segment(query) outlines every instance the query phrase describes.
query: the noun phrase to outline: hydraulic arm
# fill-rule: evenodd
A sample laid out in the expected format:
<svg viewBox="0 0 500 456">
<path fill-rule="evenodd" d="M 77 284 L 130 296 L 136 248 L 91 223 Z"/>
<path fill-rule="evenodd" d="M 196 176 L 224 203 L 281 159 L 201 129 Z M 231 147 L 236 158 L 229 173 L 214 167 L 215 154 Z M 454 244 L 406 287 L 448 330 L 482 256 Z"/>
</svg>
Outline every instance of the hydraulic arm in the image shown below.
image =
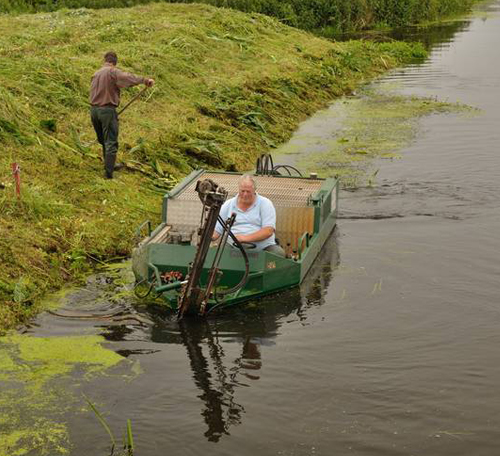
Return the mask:
<svg viewBox="0 0 500 456">
<path fill-rule="evenodd" d="M 180 291 L 179 302 L 178 318 L 182 318 L 186 312 L 203 314 L 213 286 L 214 286 L 217 278 L 217 267 L 224 248 L 227 237 L 227 230 L 225 230 L 219 241 L 218 248 L 214 262 L 209 274 L 209 279 L 206 287 L 201 287 L 200 283 L 200 279 L 203 268 L 210 245 L 221 207 L 227 197 L 227 191 L 208 178 L 197 182 L 196 190 L 203 205 L 201 224 L 198 233 L 199 235 L 196 255 L 191 265 L 187 280 Z M 231 221 L 228 225 L 232 225 Z"/>
</svg>

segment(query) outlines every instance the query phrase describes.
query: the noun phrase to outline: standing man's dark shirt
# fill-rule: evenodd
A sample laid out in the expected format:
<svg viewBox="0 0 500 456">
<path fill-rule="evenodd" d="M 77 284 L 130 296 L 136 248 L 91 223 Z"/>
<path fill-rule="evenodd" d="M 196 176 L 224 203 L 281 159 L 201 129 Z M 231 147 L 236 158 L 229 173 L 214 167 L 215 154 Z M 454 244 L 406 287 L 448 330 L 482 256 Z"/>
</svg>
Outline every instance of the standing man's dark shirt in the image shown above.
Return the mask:
<svg viewBox="0 0 500 456">
<path fill-rule="evenodd" d="M 118 149 L 118 118 L 116 110 L 120 102 L 120 89 L 134 86 L 142 83 L 149 87 L 154 84 L 154 80 L 141 77 L 128 73 L 116 68 L 117 59 L 116 54 L 112 52 L 108 52 L 105 56 L 105 65 L 92 76 L 89 100 L 91 105 L 91 120 L 99 142 L 103 149 L 103 157 L 105 165 L 105 178 L 112 178 L 115 167 L 116 157 Z"/>
</svg>

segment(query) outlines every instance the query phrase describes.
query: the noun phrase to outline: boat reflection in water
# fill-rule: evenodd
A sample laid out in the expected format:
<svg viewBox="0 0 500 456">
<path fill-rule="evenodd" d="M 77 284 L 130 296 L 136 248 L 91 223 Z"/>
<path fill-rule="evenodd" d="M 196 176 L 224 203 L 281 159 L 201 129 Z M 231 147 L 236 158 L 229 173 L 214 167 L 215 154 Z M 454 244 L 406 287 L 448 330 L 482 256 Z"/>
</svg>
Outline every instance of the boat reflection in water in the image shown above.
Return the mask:
<svg viewBox="0 0 500 456">
<path fill-rule="evenodd" d="M 229 373 L 223 363 L 224 351 L 218 340 L 217 333 L 213 332 L 210 325 L 207 321 L 195 320 L 182 320 L 179 324 L 182 341 L 187 351 L 196 386 L 200 389 L 201 393 L 198 397 L 203 401 L 204 407 L 201 413 L 208 428 L 205 435 L 209 441 L 218 441 L 222 435 L 227 434 L 230 427 L 241 422 L 241 416 L 244 411 L 243 406 L 235 402 L 235 389 L 237 385 L 235 381 L 238 371 L 232 370 Z"/>
<path fill-rule="evenodd" d="M 237 394 L 238 388 L 260 379 L 259 371 L 262 366 L 261 345 L 273 344 L 279 329 L 290 316 L 294 314 L 301 320 L 306 320 L 309 307 L 323 304 L 323 298 L 339 260 L 336 230 L 326 243 L 321 253 L 300 287 L 241 306 L 237 306 L 209 319 L 183 319 L 178 324 L 178 331 L 165 331 L 166 327 L 156 326 L 152 338 L 169 343 L 182 343 L 186 348 L 195 384 L 201 393 L 198 397 L 203 402 L 202 415 L 207 427 L 204 435 L 209 441 L 218 442 L 222 436 L 230 434 L 230 428 L 241 423 L 245 410 L 243 405 L 237 402 Z M 235 359 L 229 363 L 228 358 L 235 355 L 234 342 L 241 343 L 241 349 L 237 350 Z"/>
</svg>

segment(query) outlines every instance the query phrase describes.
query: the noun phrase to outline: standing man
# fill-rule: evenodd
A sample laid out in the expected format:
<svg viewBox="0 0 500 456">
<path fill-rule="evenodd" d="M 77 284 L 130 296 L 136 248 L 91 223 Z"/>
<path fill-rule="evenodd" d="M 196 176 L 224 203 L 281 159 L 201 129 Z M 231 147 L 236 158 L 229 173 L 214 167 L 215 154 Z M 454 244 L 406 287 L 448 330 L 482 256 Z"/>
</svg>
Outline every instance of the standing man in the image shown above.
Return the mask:
<svg viewBox="0 0 500 456">
<path fill-rule="evenodd" d="M 93 75 L 91 82 L 90 96 L 89 99 L 91 106 L 91 120 L 99 142 L 103 149 L 103 156 L 105 168 L 105 177 L 112 180 L 118 148 L 118 118 L 116 110 L 120 102 L 120 89 L 134 86 L 142 83 L 149 87 L 153 86 L 155 80 L 137 76 L 123 71 L 116 67 L 118 59 L 116 52 L 110 51 L 104 55 L 104 66 Z"/>
</svg>

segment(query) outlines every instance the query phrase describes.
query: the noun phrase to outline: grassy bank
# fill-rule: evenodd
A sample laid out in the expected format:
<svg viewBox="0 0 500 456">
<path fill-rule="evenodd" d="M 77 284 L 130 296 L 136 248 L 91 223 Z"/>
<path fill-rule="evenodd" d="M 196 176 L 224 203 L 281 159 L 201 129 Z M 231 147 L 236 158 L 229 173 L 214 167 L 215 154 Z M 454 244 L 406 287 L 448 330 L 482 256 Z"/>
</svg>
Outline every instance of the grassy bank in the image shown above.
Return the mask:
<svg viewBox="0 0 500 456">
<path fill-rule="evenodd" d="M 184 175 L 200 165 L 234 170 L 251 168 L 257 155 L 288 139 L 298 123 L 334 97 L 351 91 L 354 87 L 384 71 L 423 53 L 419 46 L 357 42 L 338 44 L 316 38 L 261 15 L 249 15 L 204 5 L 152 4 L 128 9 L 94 10 L 69 10 L 43 14 L 12 17 L 0 16 L 0 260 L 0 328 L 11 327 L 39 310 L 37 303 L 44 293 L 77 279 L 104 260 L 127 256 L 133 244 L 135 227 L 146 219 L 158 221 L 161 195 Z M 156 87 L 122 115 L 120 155 L 129 167 L 111 181 L 103 180 L 100 154 L 88 116 L 87 100 L 90 77 L 99 66 L 103 53 L 111 48 L 119 52 L 121 68 L 157 79 Z M 22 199 L 16 199 L 10 168 L 12 161 L 21 165 Z M 124 102 L 135 93 L 131 90 L 124 97 Z"/>
<path fill-rule="evenodd" d="M 437 20 L 441 18 L 465 12 L 476 0 L 315 0 L 164 0 L 169 3 L 203 3 L 237 10 L 249 13 L 259 13 L 268 15 L 276 18 L 285 24 L 307 30 L 317 30 L 329 34 L 378 27 L 395 27 Z M 0 12 L 29 12 L 54 11 L 63 8 L 100 8 L 121 7 L 149 3 L 149 0 L 0 0 Z"/>
</svg>

